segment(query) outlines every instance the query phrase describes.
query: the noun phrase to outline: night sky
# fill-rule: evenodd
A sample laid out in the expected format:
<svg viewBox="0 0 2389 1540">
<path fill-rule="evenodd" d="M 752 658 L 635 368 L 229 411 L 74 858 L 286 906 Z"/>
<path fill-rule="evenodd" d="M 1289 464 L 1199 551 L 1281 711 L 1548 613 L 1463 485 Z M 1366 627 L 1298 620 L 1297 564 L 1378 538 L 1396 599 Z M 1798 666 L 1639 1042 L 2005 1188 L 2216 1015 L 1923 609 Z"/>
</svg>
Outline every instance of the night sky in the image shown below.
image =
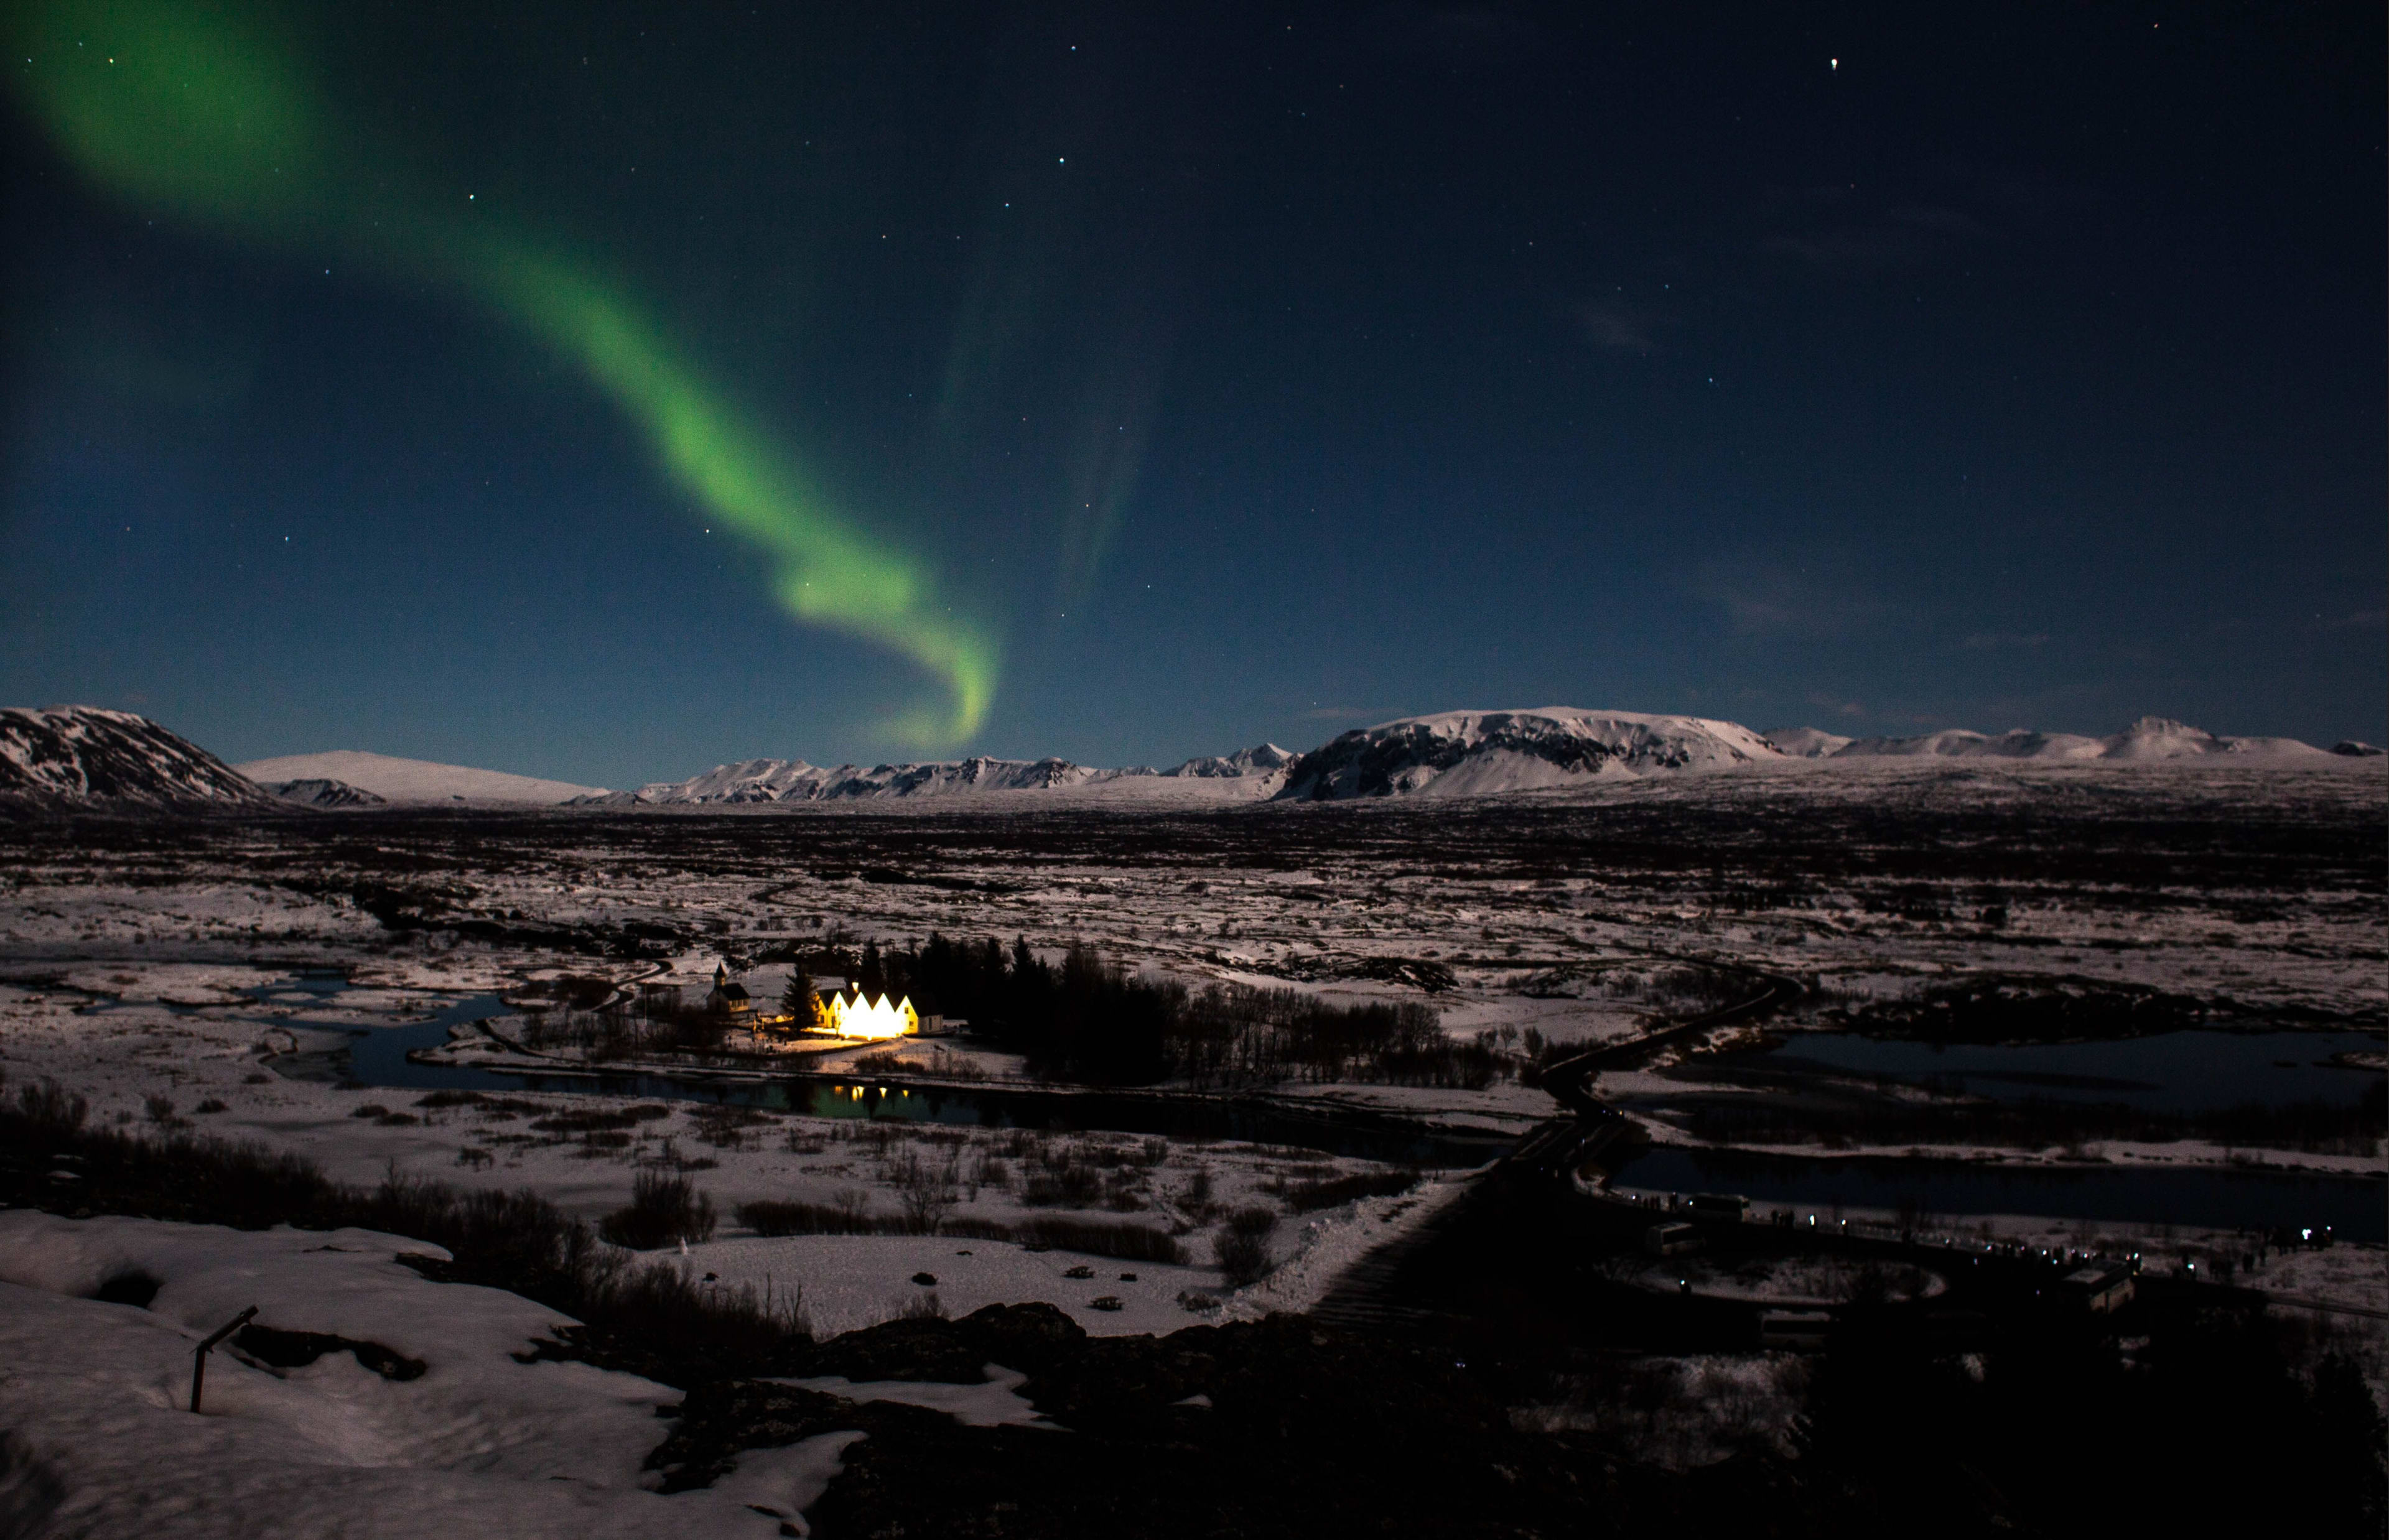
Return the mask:
<svg viewBox="0 0 2389 1540">
<path fill-rule="evenodd" d="M 2383 740 L 2389 696 L 2383 14 L 2381 6 L 1360 6 L 1018 7 L 343 5 L 292 8 L 24 2 L 8 6 L 4 461 L 0 472 L 0 704 L 89 703 L 141 710 L 231 759 L 348 747 L 623 786 L 763 754 L 832 762 L 975 752 L 1158 765 L 1271 739 L 1302 749 L 1351 726 L 1419 711 L 1565 704 L 1885 734 L 1948 726 L 2109 732 L 2149 712 L 2229 732 Z"/>
</svg>

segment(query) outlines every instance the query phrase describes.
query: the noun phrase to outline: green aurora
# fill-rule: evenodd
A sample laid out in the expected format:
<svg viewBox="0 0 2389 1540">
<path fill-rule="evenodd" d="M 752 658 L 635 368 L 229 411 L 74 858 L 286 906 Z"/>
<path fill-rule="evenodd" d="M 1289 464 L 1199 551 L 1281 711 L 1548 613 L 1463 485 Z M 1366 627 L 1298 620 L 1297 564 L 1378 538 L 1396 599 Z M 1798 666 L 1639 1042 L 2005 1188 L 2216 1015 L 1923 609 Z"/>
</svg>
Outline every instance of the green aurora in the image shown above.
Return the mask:
<svg viewBox="0 0 2389 1540">
<path fill-rule="evenodd" d="M 281 248 L 333 244 L 390 275 L 456 284 L 573 363 L 645 432 L 665 470 L 720 524 L 750 540 L 774 561 L 774 597 L 792 617 L 884 644 L 939 677 L 951 694 L 947 707 L 909 710 L 887 725 L 892 735 L 919 747 L 952 746 L 981 728 L 997 686 L 998 649 L 989 630 L 951 608 L 920 562 L 844 518 L 759 426 L 705 379 L 631 295 L 558 241 L 517 226 L 467 194 L 431 197 L 405 163 L 331 112 L 303 63 L 264 32 L 206 7 L 145 0 L 65 0 L 11 9 L 19 95 L 71 160 L 100 186 L 146 209 L 236 238 Z"/>
</svg>

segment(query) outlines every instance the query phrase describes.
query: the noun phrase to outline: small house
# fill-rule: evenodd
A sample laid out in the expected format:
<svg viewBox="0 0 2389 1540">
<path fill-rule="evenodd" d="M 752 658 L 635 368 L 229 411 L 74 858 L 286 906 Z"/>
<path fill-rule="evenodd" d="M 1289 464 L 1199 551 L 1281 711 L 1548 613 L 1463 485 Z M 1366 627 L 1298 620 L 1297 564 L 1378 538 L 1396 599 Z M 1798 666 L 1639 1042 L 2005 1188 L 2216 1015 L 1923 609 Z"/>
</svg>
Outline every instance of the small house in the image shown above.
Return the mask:
<svg viewBox="0 0 2389 1540">
<path fill-rule="evenodd" d="M 1643 1237 L 1644 1251 L 1654 1255 L 1667 1256 L 1698 1250 L 1701 1244 L 1700 1234 L 1693 1225 L 1682 1222 L 1671 1222 L 1649 1227 Z"/>
<path fill-rule="evenodd" d="M 2091 1313 L 2112 1313 L 2131 1301 L 2136 1293 L 2132 1271 L 2127 1263 L 2117 1261 L 2088 1265 L 2064 1277 L 2061 1281 L 2063 1291 Z"/>
<path fill-rule="evenodd" d="M 1772 1309 L 1762 1312 L 1759 1324 L 1759 1338 L 1762 1348 L 1798 1352 L 1816 1352 L 1823 1349 L 1833 1323 L 1832 1312 L 1821 1310 Z"/>
</svg>

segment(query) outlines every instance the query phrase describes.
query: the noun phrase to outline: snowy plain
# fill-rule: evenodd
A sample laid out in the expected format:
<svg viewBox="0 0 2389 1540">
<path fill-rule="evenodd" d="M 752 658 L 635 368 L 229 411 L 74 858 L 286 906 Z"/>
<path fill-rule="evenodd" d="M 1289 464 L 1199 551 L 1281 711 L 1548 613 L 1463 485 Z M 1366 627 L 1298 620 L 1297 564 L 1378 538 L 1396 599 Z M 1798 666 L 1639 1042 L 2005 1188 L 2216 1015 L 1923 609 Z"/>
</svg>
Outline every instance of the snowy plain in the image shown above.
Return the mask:
<svg viewBox="0 0 2389 1540">
<path fill-rule="evenodd" d="M 788 947 L 911 944 L 930 933 L 1025 939 L 1047 957 L 1075 941 L 1194 986 L 1230 983 L 1301 990 L 1328 999 L 1421 1001 L 1514 1055 L 1528 1030 L 1561 1045 L 1620 1041 L 1759 979 L 1799 979 L 1808 992 L 1769 1031 L 1833 1027 L 1830 1015 L 1913 999 L 1923 990 L 1978 977 L 2194 997 L 2220 1020 L 2289 1025 L 2378 1024 L 2389 1000 L 2378 835 L 2389 793 L 2379 761 L 2191 768 L 1891 757 L 1599 783 L 1430 806 L 1381 803 L 1331 808 L 1206 800 L 1223 783 L 1194 776 L 1168 782 L 1177 801 L 1132 805 L 1115 787 L 986 793 L 965 808 L 844 803 L 830 810 L 371 812 L 78 828 L 70 840 L 26 838 L 0 880 L 0 1070 L 9 1089 L 46 1079 L 90 1098 L 96 1121 L 135 1127 L 160 1117 L 314 1159 L 337 1179 L 370 1184 L 392 1169 L 458 1184 L 530 1188 L 594 1219 L 624 1203 L 641 1171 L 684 1170 L 713 1199 L 721 1231 L 674 1263 L 725 1287 L 798 1288 L 816 1330 L 835 1332 L 902 1314 L 931 1286 L 957 1317 L 983 1303 L 1047 1300 L 1092 1333 L 1162 1331 L 1314 1304 L 1370 1246 L 1463 1189 L 1463 1175 L 1307 1215 L 1281 1195 L 1305 1181 L 1383 1172 L 1381 1165 L 1236 1141 L 887 1124 L 766 1112 L 722 1116 L 701 1101 L 504 1089 L 515 1107 L 422 1106 L 423 1088 L 343 1086 L 330 1056 L 354 1037 L 563 977 L 701 987 L 718 961 L 768 998 L 786 975 L 760 960 Z M 124 1453 L 76 1454 L 61 1444 L 45 1459 L 77 1461 L 161 1503 L 190 1501 L 194 1534 L 231 1522 L 203 1496 L 174 1497 L 168 1473 L 218 1459 L 250 1470 L 259 1513 L 294 1503 L 321 1467 L 360 1485 L 358 1508 L 426 1534 L 466 1512 L 513 1513 L 519 1463 L 494 1433 L 467 1470 L 423 1428 L 482 1414 L 382 1381 L 342 1354 L 227 1402 L 224 1428 L 160 1435 L 151 1482 Z M 183 1316 L 74 1299 L 83 1254 L 50 1234 L 8 1249 L 43 1267 L 9 1274 L 11 1405 L 130 1449 L 145 1440 L 207 1317 L 258 1302 L 193 1281 Z M 1033 1162 L 1074 1149 L 1117 1174 L 1120 1206 L 1086 1216 L 1183 1230 L 1180 1266 L 946 1236 L 773 1236 L 747 1232 L 734 1212 L 743 1202 L 787 1200 L 898 1211 L 907 1153 L 952 1159 L 964 1181 L 956 1216 L 1013 1225 L 1049 1211 L 1022 1201 L 1021 1176 Z M 703 1533 L 713 1510 L 638 1487 L 637 1463 L 657 1437 L 652 1398 L 612 1379 L 571 1390 L 555 1417 L 587 1419 L 593 1433 L 539 1515 L 508 1533 Z M 329 1306 L 350 1296 L 307 1279 L 355 1279 L 380 1324 L 360 1335 L 409 1352 L 418 1279 L 387 1260 L 401 1238 L 353 1254 L 272 1251 L 234 1262 L 185 1242 L 142 1241 L 178 1279 L 261 1267 Z M 1338 1104 L 1515 1134 L 1552 1110 L 1550 1098 L 1509 1074 L 1480 1088 L 1295 1082 L 1268 1088 L 1280 1099 Z M 2360 1245 L 2276 1260 L 2262 1285 L 2355 1321 L 2389 1314 L 2382 1251 Z M 1001 1088 L 1031 1083 L 1015 1058 L 964 1039 L 849 1050 L 820 1066 Z M 550 1392 L 496 1344 L 537 1332 L 519 1300 L 456 1338 L 458 1392 L 503 1407 Z M 2119 1162 L 2220 1166 L 2238 1160 L 2366 1174 L 2384 1166 L 2370 1152 L 2232 1148 L 2184 1139 L 2095 1151 Z M 1278 1209 L 1273 1272 L 1231 1290 L 1207 1249 L 1219 1212 L 1246 1204 Z M 2089 1234 L 2184 1259 L 2236 1240 L 2032 1215 L 1969 1217 L 2071 1245 Z M 757 1464 L 718 1490 L 774 1508 L 827 1476 L 829 1445 Z M 1686 1083 L 1669 1072 L 1731 1050 L 1734 1031 L 1601 1077 L 1603 1093 L 1666 1098 Z M 2057 1164 L 2079 1153 L 1999 1145 L 1845 1146 L 1838 1152 Z M 110 1400 L 79 1401 L 62 1342 L 109 1343 Z M 573 1109 L 641 1114 L 619 1143 L 534 1125 Z M 1663 1144 L 1697 1142 L 1664 1105 L 1636 1114 Z M 341 1448 L 324 1454 L 280 1431 L 299 1418 Z M 410 1507 L 384 1497 L 409 1480 L 436 1494 Z M 370 1445 L 390 1464 L 338 1464 Z"/>
</svg>

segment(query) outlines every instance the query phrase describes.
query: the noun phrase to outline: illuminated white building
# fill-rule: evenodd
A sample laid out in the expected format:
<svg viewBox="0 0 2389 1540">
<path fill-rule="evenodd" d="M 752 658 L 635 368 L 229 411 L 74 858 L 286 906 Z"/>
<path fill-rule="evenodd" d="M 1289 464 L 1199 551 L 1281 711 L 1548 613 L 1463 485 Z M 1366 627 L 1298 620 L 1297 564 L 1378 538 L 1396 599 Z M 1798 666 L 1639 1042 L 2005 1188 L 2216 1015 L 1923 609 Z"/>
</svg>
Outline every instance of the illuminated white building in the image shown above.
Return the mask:
<svg viewBox="0 0 2389 1540">
<path fill-rule="evenodd" d="M 850 996 L 842 989 L 824 997 L 828 1029 L 842 1038 L 882 1039 L 918 1034 L 921 1020 L 908 997 L 901 1002 L 891 1002 L 886 995 L 871 1000 L 858 986 Z"/>
</svg>

